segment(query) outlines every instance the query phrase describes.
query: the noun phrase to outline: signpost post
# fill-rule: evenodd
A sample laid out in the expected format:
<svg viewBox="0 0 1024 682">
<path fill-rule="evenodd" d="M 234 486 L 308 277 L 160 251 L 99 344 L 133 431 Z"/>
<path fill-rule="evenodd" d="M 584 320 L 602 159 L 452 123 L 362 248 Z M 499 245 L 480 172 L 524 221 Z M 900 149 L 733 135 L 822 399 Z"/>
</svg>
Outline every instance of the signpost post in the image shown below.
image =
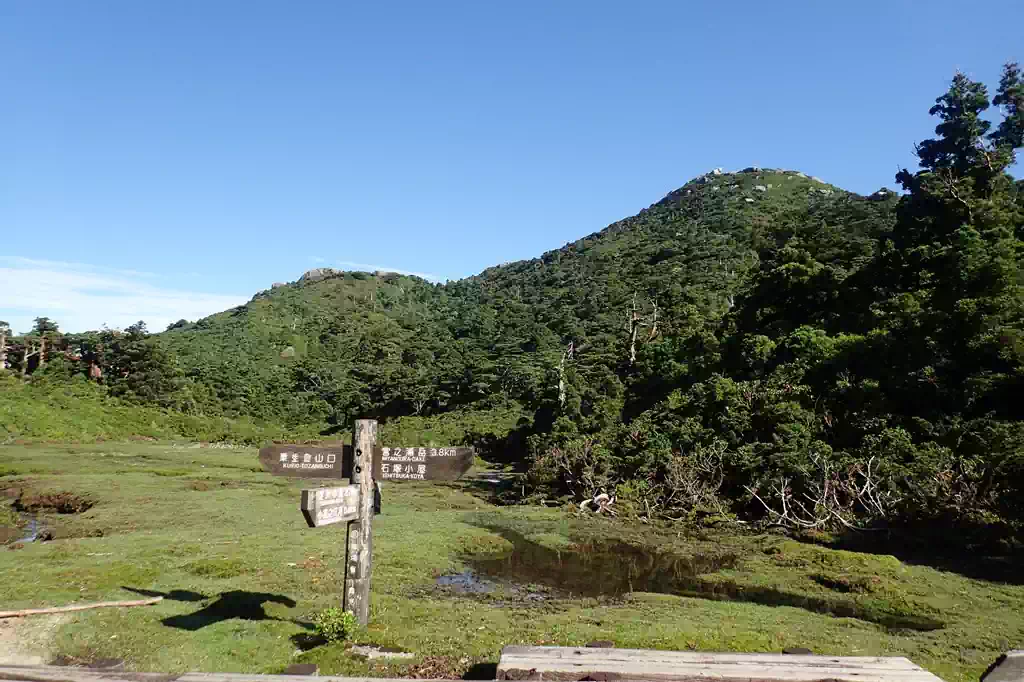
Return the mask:
<svg viewBox="0 0 1024 682">
<path fill-rule="evenodd" d="M 301 492 L 300 508 L 309 528 L 347 522 L 346 565 L 343 592 L 343 609 L 353 613 L 361 625 L 368 623 L 370 582 L 372 570 L 372 523 L 377 482 L 411 480 L 458 480 L 472 465 L 474 453 L 470 447 L 385 447 L 377 446 L 377 422 L 373 420 L 356 420 L 352 445 L 312 446 L 297 444 L 279 444 L 260 449 L 259 456 L 262 467 L 273 475 L 305 478 L 349 480 L 349 485 L 306 489 Z"/>
</svg>

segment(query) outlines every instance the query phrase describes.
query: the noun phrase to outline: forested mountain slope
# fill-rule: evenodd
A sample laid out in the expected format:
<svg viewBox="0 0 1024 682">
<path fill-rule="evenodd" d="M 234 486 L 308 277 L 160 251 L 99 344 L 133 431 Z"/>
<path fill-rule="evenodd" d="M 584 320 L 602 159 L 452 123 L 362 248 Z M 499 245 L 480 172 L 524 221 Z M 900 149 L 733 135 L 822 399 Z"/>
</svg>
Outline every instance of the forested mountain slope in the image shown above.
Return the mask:
<svg viewBox="0 0 1024 682">
<path fill-rule="evenodd" d="M 861 198 L 794 172 L 751 169 L 746 172 L 703 175 L 639 214 L 536 259 L 494 267 L 473 278 L 441 286 L 394 274 L 316 271 L 296 282 L 259 293 L 248 305 L 170 330 L 163 336 L 193 382 L 193 397 L 199 406 L 292 423 L 343 420 L 357 414 L 388 416 L 435 412 L 461 405 L 510 398 L 531 406 L 557 385 L 557 370 L 571 344 L 571 371 L 576 380 L 605 395 L 620 395 L 654 348 L 713 323 L 728 311 L 765 254 L 795 239 L 807 242 L 814 253 L 844 269 L 869 250 L 871 237 L 888 224 L 896 195 Z"/>
<path fill-rule="evenodd" d="M 603 490 L 619 494 L 620 506 L 643 515 L 737 514 L 791 527 L 814 528 L 920 521 L 1020 528 L 1024 513 L 1024 191 L 1009 172 L 1024 141 L 1024 86 L 1018 66 L 1009 63 L 993 99 L 984 86 L 958 74 L 929 112 L 939 120 L 934 136 L 916 146 L 920 169 L 896 174 L 904 193 L 854 194 L 794 171 L 750 168 L 732 174 L 716 170 L 696 178 L 645 210 L 535 259 L 504 264 L 446 286 L 388 273 L 312 271 L 298 281 L 261 292 L 244 306 L 149 337 L 143 327 L 64 337 L 43 317 L 34 333 L 8 343 L 8 366 L 25 377 L 84 374 L 118 396 L 197 416 L 243 417 L 301 432 L 336 433 L 356 417 L 398 418 L 424 414 L 474 421 L 465 438 L 528 472 L 525 494 L 579 501 Z M 45 362 L 60 349 L 69 362 L 63 370 Z M 479 415 L 502 414 L 488 430 Z M 984 114 L 994 104 L 1001 111 L 995 123 Z"/>
</svg>

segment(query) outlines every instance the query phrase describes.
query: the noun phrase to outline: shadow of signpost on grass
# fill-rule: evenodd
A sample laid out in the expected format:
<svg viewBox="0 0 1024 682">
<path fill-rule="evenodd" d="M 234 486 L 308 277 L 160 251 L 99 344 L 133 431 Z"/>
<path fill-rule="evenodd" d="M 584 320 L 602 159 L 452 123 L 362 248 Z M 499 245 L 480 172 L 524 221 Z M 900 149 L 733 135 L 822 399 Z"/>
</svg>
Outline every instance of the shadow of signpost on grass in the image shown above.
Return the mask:
<svg viewBox="0 0 1024 682">
<path fill-rule="evenodd" d="M 194 631 L 222 621 L 235 619 L 253 621 L 273 620 L 292 623 L 308 629 L 313 628 L 310 624 L 290 619 L 283 619 L 268 615 L 263 608 L 265 603 L 276 603 L 292 608 L 296 606 L 296 602 L 287 596 L 275 594 L 234 590 L 218 594 L 215 601 L 192 613 L 167 617 L 160 621 L 166 626 L 189 631 Z M 184 590 L 174 590 L 163 592 L 122 586 L 123 589 L 145 596 L 160 597 L 170 600 L 186 602 L 203 602 L 214 598 L 200 593 Z"/>
</svg>

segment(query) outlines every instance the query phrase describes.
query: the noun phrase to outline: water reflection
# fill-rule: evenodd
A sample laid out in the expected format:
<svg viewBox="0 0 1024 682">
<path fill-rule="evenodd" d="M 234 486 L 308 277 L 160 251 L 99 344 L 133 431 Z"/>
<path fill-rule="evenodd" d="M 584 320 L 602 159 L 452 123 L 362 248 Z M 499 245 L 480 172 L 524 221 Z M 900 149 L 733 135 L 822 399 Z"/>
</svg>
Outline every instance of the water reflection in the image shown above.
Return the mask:
<svg viewBox="0 0 1024 682">
<path fill-rule="evenodd" d="M 620 542 L 586 542 L 559 549 L 541 545 L 510 529 L 490 527 L 512 544 L 512 550 L 501 556 L 469 557 L 468 561 L 475 573 L 493 580 L 499 579 L 520 585 L 544 585 L 570 597 L 618 597 L 633 592 L 649 592 L 715 600 L 748 602 L 771 606 L 792 606 L 819 613 L 861 619 L 895 630 L 934 630 L 944 627 L 942 622 L 929 616 L 907 613 L 905 608 L 890 610 L 883 601 L 852 596 L 825 597 L 768 586 L 747 584 L 715 573 L 737 567 L 742 559 L 737 553 L 725 551 L 686 554 L 643 547 Z"/>
<path fill-rule="evenodd" d="M 529 541 L 522 537 L 506 537 L 513 541 L 513 550 L 505 556 L 473 560 L 474 569 L 481 575 L 509 580 L 522 584 L 539 583 L 576 596 L 618 596 L 637 591 L 675 594 L 692 583 L 693 578 L 737 565 L 738 557 L 730 553 L 685 555 L 659 552 L 623 543 L 586 543 L 563 549 L 552 549 Z"/>
</svg>

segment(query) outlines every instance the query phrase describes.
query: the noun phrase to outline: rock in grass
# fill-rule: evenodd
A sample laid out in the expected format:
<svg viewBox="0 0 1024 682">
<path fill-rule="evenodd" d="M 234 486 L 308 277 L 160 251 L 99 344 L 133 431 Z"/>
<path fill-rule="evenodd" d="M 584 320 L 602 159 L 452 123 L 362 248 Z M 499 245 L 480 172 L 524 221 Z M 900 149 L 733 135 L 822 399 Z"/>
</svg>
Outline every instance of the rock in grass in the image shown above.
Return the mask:
<svg viewBox="0 0 1024 682">
<path fill-rule="evenodd" d="M 317 676 L 319 671 L 317 664 L 309 663 L 301 663 L 288 666 L 284 671 L 285 675 L 292 675 Z"/>
</svg>

